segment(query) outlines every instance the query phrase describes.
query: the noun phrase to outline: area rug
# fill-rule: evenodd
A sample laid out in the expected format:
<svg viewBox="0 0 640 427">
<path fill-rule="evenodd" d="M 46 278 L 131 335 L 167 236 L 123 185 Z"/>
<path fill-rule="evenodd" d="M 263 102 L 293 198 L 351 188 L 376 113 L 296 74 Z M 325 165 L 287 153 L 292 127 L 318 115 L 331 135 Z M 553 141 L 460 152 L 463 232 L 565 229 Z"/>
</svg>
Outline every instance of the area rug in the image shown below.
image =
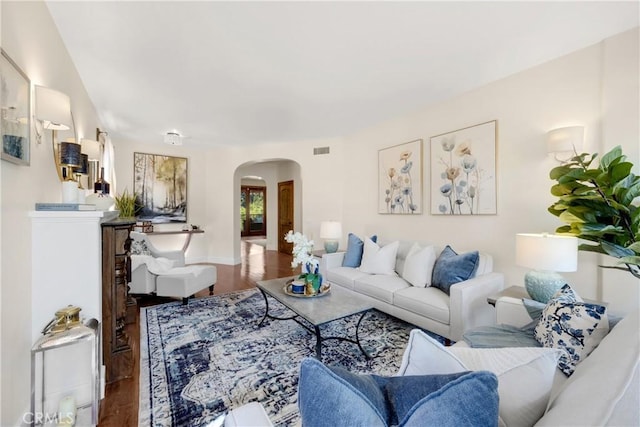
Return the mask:
<svg viewBox="0 0 640 427">
<path fill-rule="evenodd" d="M 140 384 L 139 426 L 204 426 L 225 412 L 252 401 L 261 402 L 275 426 L 292 426 L 300 424 L 297 403 L 298 368 L 302 359 L 315 355 L 315 337 L 295 322 L 266 319 L 262 326 L 258 325 L 264 314 L 265 306 L 263 298 L 257 289 L 192 300 L 186 306 L 176 302 L 141 309 Z M 323 343 L 323 363 L 342 366 L 354 372 L 393 375 L 399 367 L 404 349 L 413 326 L 373 309 L 361 323 L 359 334 L 364 348 L 375 357 L 367 361 L 355 344 L 332 340 Z M 359 314 L 322 326 L 323 335 L 354 335 Z M 270 308 L 280 311 L 279 315 L 292 314 L 285 307 L 270 298 Z"/>
</svg>

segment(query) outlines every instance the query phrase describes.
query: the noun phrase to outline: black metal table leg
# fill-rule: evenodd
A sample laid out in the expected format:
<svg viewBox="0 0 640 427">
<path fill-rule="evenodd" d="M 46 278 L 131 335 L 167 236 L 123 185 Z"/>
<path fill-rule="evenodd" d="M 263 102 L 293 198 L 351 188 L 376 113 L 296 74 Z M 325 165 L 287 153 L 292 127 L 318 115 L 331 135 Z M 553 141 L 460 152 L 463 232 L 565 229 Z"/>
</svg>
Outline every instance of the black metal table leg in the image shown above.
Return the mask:
<svg viewBox="0 0 640 427">
<path fill-rule="evenodd" d="M 360 342 L 359 335 L 359 328 L 362 321 L 368 312 L 369 311 L 365 311 L 361 316 L 359 320 L 358 321 L 356 328 L 356 342 L 361 351 L 364 355 L 367 360 L 371 360 L 371 356 L 365 351 Z"/>
<path fill-rule="evenodd" d="M 322 361 L 322 339 L 320 331 L 320 329 L 318 326 L 314 326 L 315 330 L 316 340 L 316 358 L 320 361 Z"/>
<path fill-rule="evenodd" d="M 258 326 L 262 326 L 263 322 L 265 321 L 268 316 L 269 310 L 269 306 L 267 296 L 265 292 L 261 289 L 260 290 L 262 295 L 265 301 L 265 313 L 262 319 L 259 323 Z"/>
</svg>

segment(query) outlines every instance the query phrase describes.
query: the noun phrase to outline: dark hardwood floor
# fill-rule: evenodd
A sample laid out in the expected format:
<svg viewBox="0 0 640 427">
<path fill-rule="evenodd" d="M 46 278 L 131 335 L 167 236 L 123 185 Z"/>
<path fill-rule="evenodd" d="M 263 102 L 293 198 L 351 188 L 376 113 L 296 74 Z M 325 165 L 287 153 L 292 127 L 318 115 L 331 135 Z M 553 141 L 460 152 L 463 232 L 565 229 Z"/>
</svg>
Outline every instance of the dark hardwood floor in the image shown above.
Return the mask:
<svg viewBox="0 0 640 427">
<path fill-rule="evenodd" d="M 217 270 L 217 282 L 214 289 L 214 294 L 222 294 L 240 290 L 254 288 L 256 281 L 292 275 L 291 262 L 293 256 L 272 251 L 267 251 L 262 245 L 251 243 L 251 239 L 242 241 L 242 263 L 234 266 L 216 264 Z M 132 377 L 120 380 L 106 386 L 105 397 L 101 402 L 100 407 L 99 426 L 104 427 L 132 427 L 138 425 L 139 377 L 139 345 L 140 341 L 139 326 L 139 314 L 135 322 L 127 326 L 127 332 L 131 339 L 135 363 Z M 138 298 L 138 307 L 158 304 L 173 301 L 167 298 L 149 297 Z M 196 297 L 208 295 L 208 289 L 196 294 Z"/>
</svg>

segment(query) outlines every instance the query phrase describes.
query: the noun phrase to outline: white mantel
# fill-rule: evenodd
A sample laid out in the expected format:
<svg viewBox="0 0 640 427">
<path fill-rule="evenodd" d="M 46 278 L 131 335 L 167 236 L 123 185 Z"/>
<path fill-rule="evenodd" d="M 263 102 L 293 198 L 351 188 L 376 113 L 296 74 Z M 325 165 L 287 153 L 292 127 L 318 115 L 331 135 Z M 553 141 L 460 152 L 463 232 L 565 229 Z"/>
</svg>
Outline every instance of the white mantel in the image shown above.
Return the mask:
<svg viewBox="0 0 640 427">
<path fill-rule="evenodd" d="M 90 211 L 33 211 L 29 213 L 32 224 L 32 341 L 36 342 L 43 328 L 53 317 L 56 311 L 70 304 L 78 306 L 82 309 L 80 315 L 86 319 L 95 318 L 102 322 L 101 294 L 102 290 L 101 251 L 101 222 L 117 216 L 117 212 Z"/>
</svg>

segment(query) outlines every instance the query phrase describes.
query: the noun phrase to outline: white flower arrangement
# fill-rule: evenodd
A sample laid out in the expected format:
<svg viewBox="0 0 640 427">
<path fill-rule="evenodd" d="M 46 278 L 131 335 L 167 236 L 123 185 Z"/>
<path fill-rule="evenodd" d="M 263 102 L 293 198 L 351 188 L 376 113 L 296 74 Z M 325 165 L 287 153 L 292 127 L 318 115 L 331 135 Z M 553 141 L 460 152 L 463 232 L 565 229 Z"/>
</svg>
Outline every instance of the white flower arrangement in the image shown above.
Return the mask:
<svg viewBox="0 0 640 427">
<path fill-rule="evenodd" d="M 312 254 L 314 243 L 314 241 L 309 239 L 301 233 L 289 230 L 285 237 L 285 241 L 294 244 L 292 253 L 293 255 L 293 260 L 291 264 L 292 268 L 296 268 L 297 266 L 302 265 L 306 268 L 307 272 L 311 274 L 316 274 L 319 266 L 319 261 Z"/>
</svg>

